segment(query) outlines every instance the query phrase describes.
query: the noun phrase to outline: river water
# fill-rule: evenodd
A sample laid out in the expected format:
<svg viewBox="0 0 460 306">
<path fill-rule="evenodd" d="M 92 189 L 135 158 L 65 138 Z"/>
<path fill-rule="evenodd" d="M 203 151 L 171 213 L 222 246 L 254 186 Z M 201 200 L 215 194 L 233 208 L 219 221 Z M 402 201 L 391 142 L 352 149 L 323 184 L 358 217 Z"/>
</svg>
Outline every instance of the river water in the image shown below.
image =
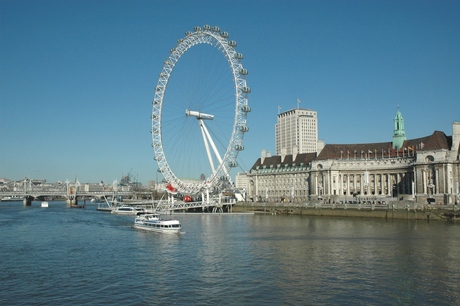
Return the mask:
<svg viewBox="0 0 460 306">
<path fill-rule="evenodd" d="M 95 206 L 88 205 L 86 209 L 67 208 L 63 202 L 49 202 L 50 208 L 41 208 L 37 201 L 30 207 L 23 207 L 21 202 L 0 203 L 0 305 L 7 305 L 195 305 L 262 305 L 360 305 L 460 305 L 460 224 L 440 221 L 390 220 L 247 214 L 232 215 L 176 214 L 183 226 L 184 235 L 169 235 L 141 231 L 133 228 L 133 217 L 123 216 L 97 211 Z"/>
</svg>

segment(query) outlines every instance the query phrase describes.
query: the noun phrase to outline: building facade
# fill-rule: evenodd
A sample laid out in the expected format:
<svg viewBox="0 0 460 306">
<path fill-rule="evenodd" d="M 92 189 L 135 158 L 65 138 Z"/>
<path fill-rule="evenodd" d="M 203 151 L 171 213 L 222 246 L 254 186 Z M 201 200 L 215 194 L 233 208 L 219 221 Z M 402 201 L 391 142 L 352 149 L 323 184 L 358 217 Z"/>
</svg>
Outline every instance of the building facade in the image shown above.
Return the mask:
<svg viewBox="0 0 460 306">
<path fill-rule="evenodd" d="M 305 153 L 317 152 L 318 135 L 317 112 L 307 109 L 297 108 L 279 114 L 275 128 L 276 155 L 286 154 Z"/>
<path fill-rule="evenodd" d="M 396 128 L 392 142 L 361 144 L 328 144 L 318 153 L 277 154 L 276 156 L 267 156 L 263 154 L 255 163 L 249 172 L 241 175 L 246 177 L 247 186 L 245 188 L 248 199 L 255 201 L 280 202 L 302 202 L 314 199 L 332 203 L 364 201 L 412 200 L 423 203 L 453 204 L 460 202 L 459 196 L 460 164 L 459 160 L 460 122 L 453 122 L 452 136 L 446 136 L 444 132 L 436 131 L 431 135 L 420 138 L 407 140 L 400 129 L 404 129 L 402 114 L 398 111 L 396 117 L 399 121 Z"/>
</svg>

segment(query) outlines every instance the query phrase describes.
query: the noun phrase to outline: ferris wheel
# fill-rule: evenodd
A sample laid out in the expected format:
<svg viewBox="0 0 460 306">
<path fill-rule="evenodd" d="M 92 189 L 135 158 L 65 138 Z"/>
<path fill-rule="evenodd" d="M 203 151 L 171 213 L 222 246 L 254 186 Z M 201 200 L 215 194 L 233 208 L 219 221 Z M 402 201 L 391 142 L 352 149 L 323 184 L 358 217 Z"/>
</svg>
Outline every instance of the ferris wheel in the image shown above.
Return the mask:
<svg viewBox="0 0 460 306">
<path fill-rule="evenodd" d="M 247 124 L 247 115 L 251 110 L 248 104 L 248 94 L 250 90 L 246 83 L 247 70 L 242 65 L 243 55 L 235 50 L 237 43 L 229 38 L 229 34 L 220 30 L 217 26 L 204 25 L 186 33 L 184 38 L 179 39 L 176 47 L 172 48 L 160 74 L 152 103 L 152 145 L 156 162 L 165 182 L 176 191 L 185 194 L 194 194 L 207 190 L 221 190 L 231 184 L 230 171 L 237 166 L 237 154 L 244 149 L 243 142 L 244 134 L 249 130 Z"/>
</svg>

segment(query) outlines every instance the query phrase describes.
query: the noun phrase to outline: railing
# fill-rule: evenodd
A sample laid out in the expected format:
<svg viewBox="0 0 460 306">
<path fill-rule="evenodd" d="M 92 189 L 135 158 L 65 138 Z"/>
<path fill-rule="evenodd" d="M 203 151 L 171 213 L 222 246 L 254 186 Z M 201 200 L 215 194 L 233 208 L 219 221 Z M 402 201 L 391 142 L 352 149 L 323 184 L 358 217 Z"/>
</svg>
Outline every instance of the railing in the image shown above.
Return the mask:
<svg viewBox="0 0 460 306">
<path fill-rule="evenodd" d="M 129 196 L 134 194 L 134 192 L 118 192 L 114 193 L 113 191 L 79 191 L 75 194 L 70 194 L 65 191 L 54 191 L 39 190 L 35 191 L 29 191 L 25 192 L 21 191 L 16 191 L 0 192 L 0 199 L 7 197 L 23 197 L 31 196 L 35 197 L 42 196 L 58 196 L 67 197 L 72 196 L 83 197 L 94 197 L 111 195 L 122 196 Z"/>
<path fill-rule="evenodd" d="M 216 207 L 221 207 L 224 205 L 230 205 L 235 204 L 235 201 L 231 202 L 218 203 L 218 201 L 213 200 L 208 203 L 203 201 L 197 202 L 191 202 L 177 201 L 173 203 L 169 203 L 166 201 L 161 202 L 157 205 L 157 209 L 160 210 L 170 211 L 177 210 L 184 210 L 194 208 Z"/>
<path fill-rule="evenodd" d="M 444 205 L 432 204 L 424 204 L 412 201 L 390 201 L 384 204 L 375 204 L 367 202 L 357 203 L 339 203 L 327 204 L 320 201 L 310 201 L 312 202 L 300 203 L 283 203 L 261 202 L 238 202 L 238 205 L 242 205 L 251 207 L 282 208 L 297 208 L 320 209 L 340 209 L 347 210 L 345 209 L 364 210 L 405 210 L 409 211 L 424 210 L 437 210 L 456 211 L 460 211 L 460 206 L 453 204 Z"/>
</svg>

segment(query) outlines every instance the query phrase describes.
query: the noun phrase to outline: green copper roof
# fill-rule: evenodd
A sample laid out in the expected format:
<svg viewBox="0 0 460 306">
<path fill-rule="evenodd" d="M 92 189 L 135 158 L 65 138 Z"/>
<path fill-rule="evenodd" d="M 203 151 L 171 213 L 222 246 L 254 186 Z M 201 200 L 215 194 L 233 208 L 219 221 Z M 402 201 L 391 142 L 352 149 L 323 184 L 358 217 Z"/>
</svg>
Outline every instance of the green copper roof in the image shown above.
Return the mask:
<svg viewBox="0 0 460 306">
<path fill-rule="evenodd" d="M 394 119 L 394 130 L 392 146 L 395 149 L 400 149 L 403 145 L 404 141 L 406 140 L 406 136 L 404 128 L 404 119 L 401 113 L 398 108 L 398 110 Z"/>
</svg>

